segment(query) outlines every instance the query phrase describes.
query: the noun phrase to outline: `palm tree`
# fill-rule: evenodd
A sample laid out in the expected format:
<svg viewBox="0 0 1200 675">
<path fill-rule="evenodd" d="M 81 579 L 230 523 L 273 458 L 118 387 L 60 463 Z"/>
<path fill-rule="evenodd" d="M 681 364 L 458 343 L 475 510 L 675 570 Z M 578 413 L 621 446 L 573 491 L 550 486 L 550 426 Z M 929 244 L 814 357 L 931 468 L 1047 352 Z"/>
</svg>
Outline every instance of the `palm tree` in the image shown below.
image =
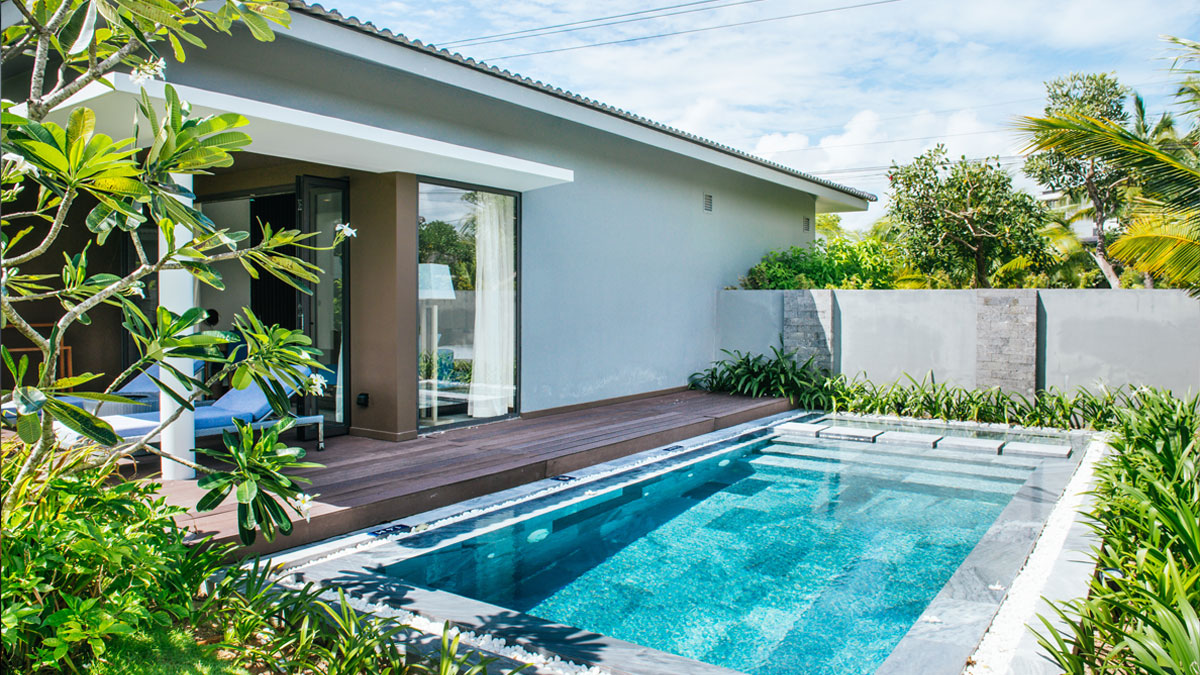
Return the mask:
<svg viewBox="0 0 1200 675">
<path fill-rule="evenodd" d="M 1200 42 L 1171 37 L 1182 52 L 1172 68 L 1184 76 L 1176 95 L 1183 108 L 1182 115 L 1191 120 L 1191 130 L 1179 136 L 1172 120 L 1166 117 L 1152 128 L 1143 121 L 1130 128 L 1109 120 L 1065 113 L 1041 118 L 1023 117 L 1015 126 L 1029 137 L 1029 150 L 1055 149 L 1073 157 L 1091 158 L 1129 169 L 1136 175 L 1138 194 L 1135 198 L 1131 224 L 1127 231 L 1110 249 L 1114 256 L 1140 271 L 1192 289 L 1200 295 L 1200 122 Z"/>
</svg>

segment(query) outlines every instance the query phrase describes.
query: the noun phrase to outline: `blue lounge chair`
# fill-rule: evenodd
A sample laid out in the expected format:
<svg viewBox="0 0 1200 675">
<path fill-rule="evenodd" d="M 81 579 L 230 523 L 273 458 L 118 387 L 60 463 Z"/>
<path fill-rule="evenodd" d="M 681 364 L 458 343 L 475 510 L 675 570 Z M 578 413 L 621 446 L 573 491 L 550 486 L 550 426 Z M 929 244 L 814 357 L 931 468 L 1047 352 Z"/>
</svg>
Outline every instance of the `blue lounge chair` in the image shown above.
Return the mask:
<svg viewBox="0 0 1200 675">
<path fill-rule="evenodd" d="M 194 412 L 195 434 L 197 438 L 219 435 L 224 431 L 236 431 L 234 419 L 250 424 L 252 428 L 262 428 L 276 423 L 279 419 L 273 415 L 269 401 L 259 386 L 253 384 L 242 390 L 232 389 L 210 405 L 196 405 Z M 160 415 L 158 411 L 131 414 L 102 416 L 124 440 L 130 441 L 142 438 L 159 425 Z M 295 418 L 298 426 L 316 425 L 318 429 L 318 450 L 324 450 L 324 415 L 309 415 Z M 59 438 L 66 443 L 72 444 L 80 440 L 78 435 L 64 428 L 59 428 Z"/>
<path fill-rule="evenodd" d="M 159 406 L 159 395 L 160 391 L 150 376 L 161 380 L 160 366 L 155 364 L 139 374 L 114 392 L 115 394 L 135 401 L 135 403 L 120 403 L 106 402 L 99 410 L 103 413 L 114 414 L 156 412 Z M 81 408 L 94 414 L 102 402 L 69 394 L 55 397 L 62 401 Z M 6 420 L 15 422 L 16 412 L 15 404 L 9 402 L 3 406 L 3 413 Z M 193 361 L 193 376 L 204 368 L 203 361 Z"/>
</svg>

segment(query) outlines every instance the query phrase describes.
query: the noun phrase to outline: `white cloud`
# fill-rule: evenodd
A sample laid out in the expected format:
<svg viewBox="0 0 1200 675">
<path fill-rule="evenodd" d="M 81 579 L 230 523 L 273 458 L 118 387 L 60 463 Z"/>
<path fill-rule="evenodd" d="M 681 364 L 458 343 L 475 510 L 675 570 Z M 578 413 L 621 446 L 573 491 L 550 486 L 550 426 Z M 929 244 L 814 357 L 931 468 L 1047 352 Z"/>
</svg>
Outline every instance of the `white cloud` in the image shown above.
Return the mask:
<svg viewBox="0 0 1200 675">
<path fill-rule="evenodd" d="M 998 133 L 1015 115 L 1039 112 L 1044 81 L 1074 71 L 1114 71 L 1128 84 L 1141 84 L 1146 94 L 1164 91 L 1161 33 L 1196 36 L 1200 23 L 1194 0 L 1131 2 L 1124 0 L 1007 0 L 1003 2 L 963 2 L 959 0 L 904 0 L 889 4 L 714 31 L 537 56 L 498 60 L 495 64 L 689 131 L 883 196 L 887 182 L 882 170 L 844 171 L 908 161 L 942 139 L 952 156 L 1013 155 L 1020 147 L 1012 133 Z M 518 0 L 501 4 L 477 0 L 367 3 L 361 0 L 334 0 L 360 15 L 413 37 L 437 41 L 497 33 L 645 9 L 645 3 L 617 0 L 600 5 L 582 0 Z M 641 22 L 460 49 L 466 55 L 485 58 L 759 19 L 849 3 L 826 0 L 811 4 L 767 0 L 758 3 Z M 847 221 L 861 227 L 883 214 L 883 203 Z"/>
</svg>

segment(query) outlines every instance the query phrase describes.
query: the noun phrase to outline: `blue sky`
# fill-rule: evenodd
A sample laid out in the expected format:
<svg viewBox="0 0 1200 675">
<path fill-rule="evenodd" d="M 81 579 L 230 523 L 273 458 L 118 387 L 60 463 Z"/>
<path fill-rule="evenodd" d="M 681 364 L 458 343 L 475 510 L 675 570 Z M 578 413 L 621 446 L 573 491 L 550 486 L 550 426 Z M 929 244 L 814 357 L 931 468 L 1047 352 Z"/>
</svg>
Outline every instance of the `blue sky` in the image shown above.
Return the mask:
<svg viewBox="0 0 1200 675">
<path fill-rule="evenodd" d="M 1195 0 L 902 0 L 845 9 L 871 0 L 716 0 L 667 11 L 689 13 L 504 42 L 458 46 L 453 50 L 800 169 L 879 194 L 882 202 L 846 220 L 853 227 L 864 227 L 882 214 L 886 196 L 885 165 L 906 160 L 942 141 L 953 156 L 1000 156 L 1025 187 L 1037 189 L 1020 175 L 1020 142 L 1006 127 L 1015 115 L 1040 113 L 1045 80 L 1076 71 L 1111 72 L 1146 96 L 1152 112 L 1167 106 L 1169 52 L 1160 35 L 1200 38 L 1200 3 Z M 683 0 L 585 2 L 581 0 L 512 0 L 500 3 L 477 0 L 404 1 L 330 0 L 327 6 L 426 42 L 436 44 L 687 3 Z M 530 56 L 515 55 L 818 11 L 834 11 L 742 26 Z"/>
</svg>

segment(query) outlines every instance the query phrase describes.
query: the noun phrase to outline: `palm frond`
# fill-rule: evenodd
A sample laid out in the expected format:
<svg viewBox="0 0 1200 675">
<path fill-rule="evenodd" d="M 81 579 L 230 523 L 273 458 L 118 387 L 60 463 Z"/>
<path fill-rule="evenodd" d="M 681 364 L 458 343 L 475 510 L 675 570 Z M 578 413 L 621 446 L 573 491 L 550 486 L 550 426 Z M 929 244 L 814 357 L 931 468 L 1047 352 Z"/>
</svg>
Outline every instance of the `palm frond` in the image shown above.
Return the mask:
<svg viewBox="0 0 1200 675">
<path fill-rule="evenodd" d="M 1200 208 L 1200 168 L 1196 165 L 1195 156 L 1175 156 L 1115 122 L 1080 115 L 1064 114 L 1054 117 L 1020 117 L 1015 126 L 1028 140 L 1026 151 L 1056 150 L 1073 157 L 1099 160 L 1137 172 L 1145 193 L 1165 201 Z"/>
<path fill-rule="evenodd" d="M 1109 248 L 1113 256 L 1141 271 L 1183 286 L 1200 286 L 1200 209 L 1185 214 L 1181 217 L 1174 217 L 1164 213 L 1152 214 L 1142 214 L 1136 217 L 1126 233 Z"/>
</svg>

